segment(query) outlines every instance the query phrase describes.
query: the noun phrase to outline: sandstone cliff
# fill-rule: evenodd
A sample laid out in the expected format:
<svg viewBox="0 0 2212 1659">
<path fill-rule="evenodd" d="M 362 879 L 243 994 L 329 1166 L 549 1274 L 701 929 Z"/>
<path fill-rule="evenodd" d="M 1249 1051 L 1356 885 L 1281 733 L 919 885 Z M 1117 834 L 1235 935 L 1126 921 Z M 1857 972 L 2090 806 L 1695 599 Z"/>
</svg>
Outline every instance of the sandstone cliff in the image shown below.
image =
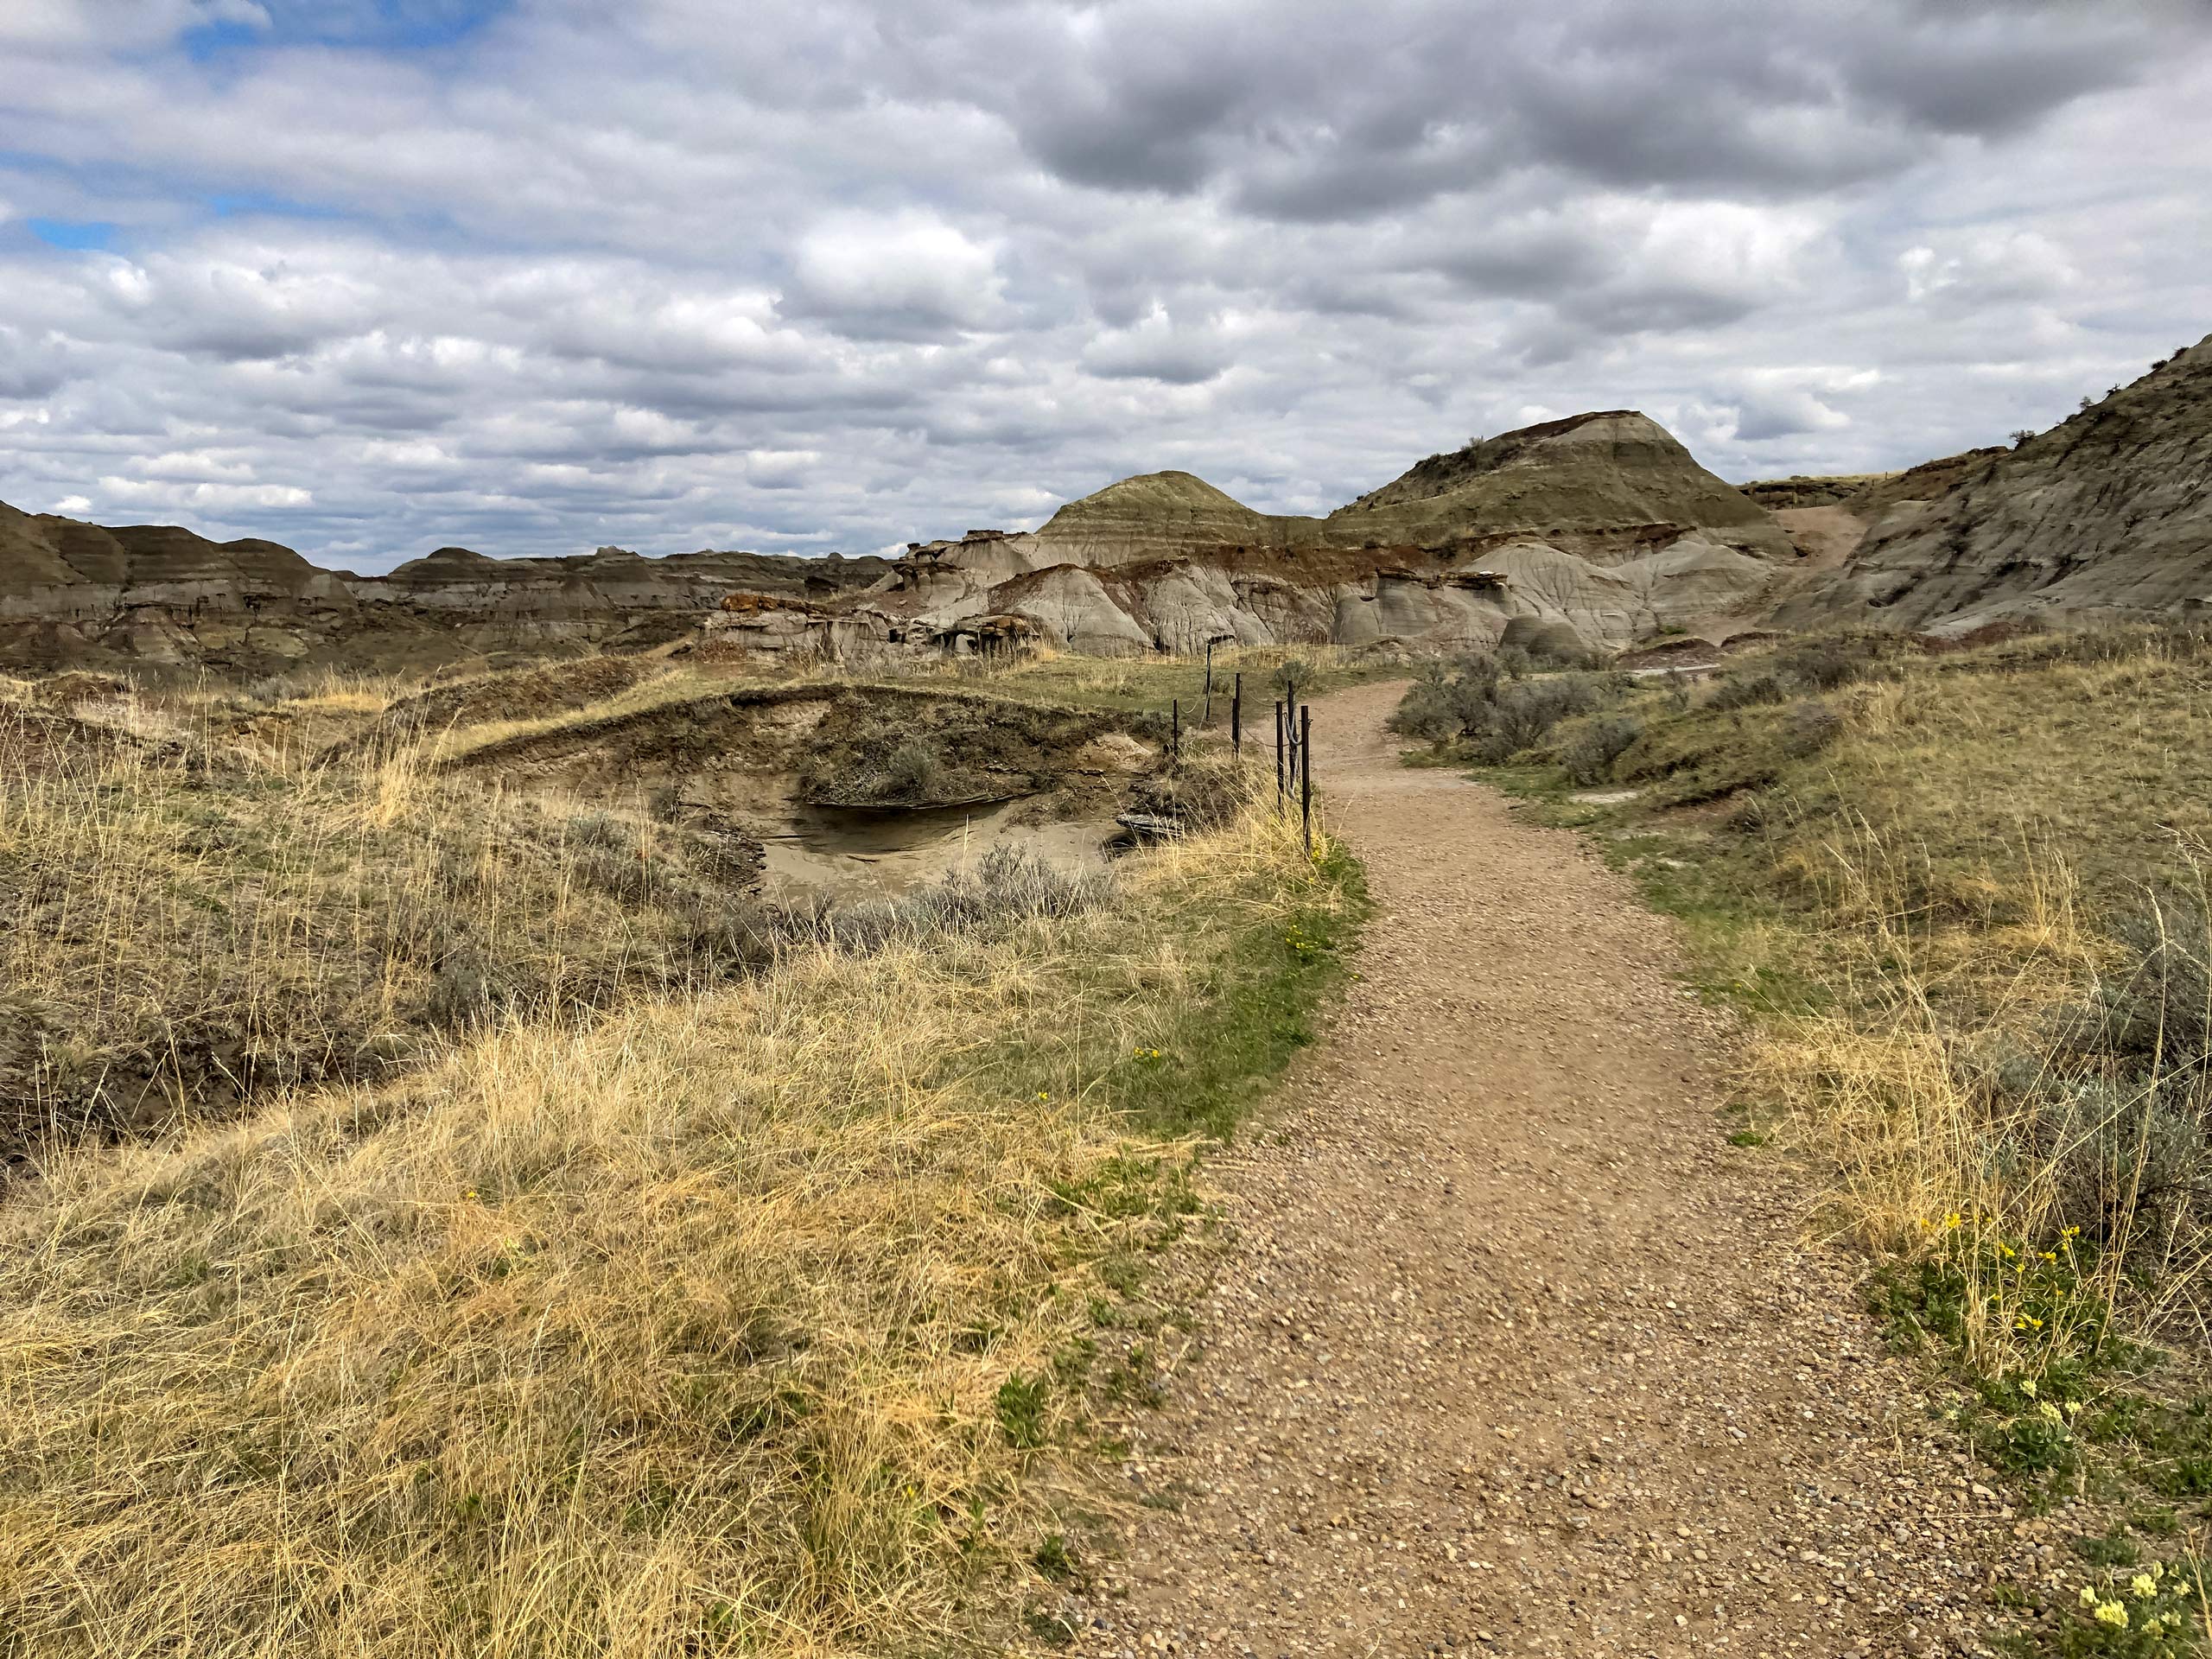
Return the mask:
<svg viewBox="0 0 2212 1659">
<path fill-rule="evenodd" d="M 1591 645 L 1620 646 L 1665 629 L 1692 629 L 1764 603 L 1797 555 L 1766 510 L 1702 467 L 1669 432 L 1641 413 L 1614 410 L 1542 423 L 1426 459 L 1397 480 L 1320 519 L 1262 514 L 1187 473 L 1152 474 L 1124 480 L 1062 508 L 1040 531 L 989 549 L 993 572 L 1005 569 L 1009 548 L 1038 570 L 1083 572 L 988 588 L 973 541 L 938 545 L 936 613 L 947 609 L 944 582 L 974 570 L 976 588 L 950 600 L 1034 615 L 1050 635 L 1081 650 L 1202 649 L 1206 639 L 1361 645 L 1390 639 L 1431 649 L 1495 643 L 1516 615 L 1571 628 Z"/>
<path fill-rule="evenodd" d="M 1586 558 L 1634 557 L 1693 529 L 1707 542 L 1758 556 L 1788 558 L 1791 550 L 1762 507 L 1699 465 L 1685 447 L 1657 423 L 1634 410 L 1610 410 L 1573 416 L 1477 441 L 1459 451 L 1430 457 L 1393 482 L 1333 512 L 1325 522 L 1328 538 L 1428 543 L 1522 534 Z"/>
<path fill-rule="evenodd" d="M 1777 613 L 1782 626 L 1806 627 L 1842 624 L 1959 633 L 2000 621 L 2202 616 L 2212 608 L 2212 337 L 2012 449 L 1984 450 L 1900 477 L 1863 539 L 1834 571 L 1814 581 Z M 1896 493 L 1917 474 L 1927 493 L 1917 499 Z"/>
</svg>

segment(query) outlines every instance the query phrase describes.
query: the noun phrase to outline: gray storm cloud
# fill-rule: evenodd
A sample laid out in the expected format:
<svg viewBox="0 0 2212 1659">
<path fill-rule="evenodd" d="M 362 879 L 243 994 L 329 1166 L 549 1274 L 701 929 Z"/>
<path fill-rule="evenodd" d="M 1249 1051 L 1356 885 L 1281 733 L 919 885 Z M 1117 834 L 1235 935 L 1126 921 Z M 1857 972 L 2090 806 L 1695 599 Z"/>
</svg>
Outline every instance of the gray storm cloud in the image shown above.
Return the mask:
<svg viewBox="0 0 2212 1659">
<path fill-rule="evenodd" d="M 863 550 L 992 522 L 1021 524 L 1126 472 L 1181 466 L 1271 509 L 1323 508 L 1529 409 L 1642 406 L 1731 476 L 1903 464 L 2042 423 L 2212 325 L 2204 157 L 2212 155 L 2212 29 L 2198 8 L 1851 0 L 1562 0 L 1550 6 L 1293 0 L 908 0 L 903 4 L 428 0 L 306 6 L 270 0 L 26 0 L 0 11 L 0 498 L 23 506 L 269 536 L 365 570 L 457 540 L 496 553 L 727 546 Z"/>
</svg>

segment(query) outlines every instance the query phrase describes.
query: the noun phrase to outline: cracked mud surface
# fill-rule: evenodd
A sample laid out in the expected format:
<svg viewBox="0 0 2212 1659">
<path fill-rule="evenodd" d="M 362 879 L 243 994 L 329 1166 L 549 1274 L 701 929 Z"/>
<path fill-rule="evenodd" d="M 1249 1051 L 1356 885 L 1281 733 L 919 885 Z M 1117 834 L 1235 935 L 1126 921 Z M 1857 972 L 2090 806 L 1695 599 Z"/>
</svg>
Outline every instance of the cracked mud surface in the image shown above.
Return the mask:
<svg viewBox="0 0 2212 1659">
<path fill-rule="evenodd" d="M 1121 1559 L 1071 1611 L 1082 1655 L 1743 1654 L 1977 1653 L 1988 1637 L 1984 1564 L 2015 1542 L 2012 1516 L 1929 1426 L 1910 1372 L 1885 1355 L 1844 1254 L 1803 1242 L 1801 1201 L 1769 1154 L 1731 1147 L 1720 1116 L 1731 1027 L 1686 989 L 1670 931 L 1571 833 L 1535 827 L 1451 771 L 1402 769 L 1382 723 L 1401 688 L 1371 685 L 1317 704 L 1315 753 L 1336 828 L 1364 859 L 1379 911 L 1329 1040 L 1293 1071 L 1276 1109 L 1211 1166 L 1235 1234 L 1162 1411 L 1138 1425 Z"/>
</svg>

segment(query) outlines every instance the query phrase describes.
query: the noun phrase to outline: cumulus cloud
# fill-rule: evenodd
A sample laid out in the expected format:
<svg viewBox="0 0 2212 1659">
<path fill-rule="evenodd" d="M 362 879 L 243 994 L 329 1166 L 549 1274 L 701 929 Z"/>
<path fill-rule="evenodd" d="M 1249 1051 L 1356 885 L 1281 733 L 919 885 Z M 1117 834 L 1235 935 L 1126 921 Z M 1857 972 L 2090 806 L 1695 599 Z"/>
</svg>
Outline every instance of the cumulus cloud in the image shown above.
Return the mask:
<svg viewBox="0 0 2212 1659">
<path fill-rule="evenodd" d="M 1937 302 L 1949 308 L 1980 307 L 2006 302 L 2047 299 L 2079 283 L 2081 274 L 2063 248 L 2049 237 L 2031 230 L 1991 228 L 1907 248 L 1897 261 L 1906 279 L 1908 297 L 1916 302 Z"/>
<path fill-rule="evenodd" d="M 454 541 L 502 553 L 732 545 L 862 550 L 991 522 L 1037 523 L 1058 501 L 1130 472 L 1183 466 L 1275 510 L 1326 509 L 1465 435 L 1586 407 L 1645 407 L 1726 474 L 1898 465 L 2040 423 L 2211 326 L 2201 159 L 2212 147 L 2212 24 L 2181 6 L 2028 0 L 1565 0 L 1538 9 L 1494 0 L 759 0 L 741 31 L 709 0 L 22 0 L 1 9 L 0 413 L 9 500 L 277 539 L 368 569 Z M 54 222 L 111 226 L 98 250 L 34 231 Z"/>
<path fill-rule="evenodd" d="M 257 508 L 299 508 L 312 505 L 313 493 L 296 486 L 269 484 L 191 483 L 139 477 L 106 476 L 98 480 L 101 499 L 119 504 L 152 505 L 172 511 L 220 512 Z"/>
<path fill-rule="evenodd" d="M 1198 385 L 1216 378 L 1229 368 L 1234 353 L 1230 341 L 1213 327 L 1192 327 L 1178 325 L 1163 308 L 1158 308 L 1132 327 L 1103 331 L 1084 347 L 1080 361 L 1088 372 L 1102 378 L 1152 379 L 1179 385 Z"/>
<path fill-rule="evenodd" d="M 928 340 L 961 330 L 986 329 L 1001 315 L 1003 283 L 992 250 L 931 213 L 910 211 L 891 215 L 841 214 L 810 227 L 799 238 L 793 262 L 792 285 L 782 308 L 793 316 L 823 319 L 838 332 L 864 338 Z"/>
<path fill-rule="evenodd" d="M 1853 425 L 1853 416 L 1834 404 L 1844 397 L 1867 392 L 1881 385 L 1882 375 L 1877 369 L 1826 366 L 1758 368 L 1727 377 L 1734 397 L 1730 436 L 1742 443 L 1765 444 L 1775 440 L 1840 431 Z"/>
</svg>

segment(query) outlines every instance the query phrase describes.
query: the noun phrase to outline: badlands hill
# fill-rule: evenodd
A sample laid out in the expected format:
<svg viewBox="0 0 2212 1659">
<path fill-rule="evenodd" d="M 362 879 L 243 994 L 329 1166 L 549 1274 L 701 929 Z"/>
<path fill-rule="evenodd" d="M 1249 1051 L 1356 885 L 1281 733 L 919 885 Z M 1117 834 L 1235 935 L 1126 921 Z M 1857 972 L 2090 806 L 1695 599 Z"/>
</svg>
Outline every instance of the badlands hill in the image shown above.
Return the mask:
<svg viewBox="0 0 2212 1659">
<path fill-rule="evenodd" d="M 1978 450 L 1902 474 L 1878 489 L 1840 503 L 1867 522 L 1864 537 L 1832 570 L 1815 575 L 1777 613 L 1787 626 L 1856 625 L 1958 635 L 1995 623 L 2202 616 L 2212 605 L 2212 336 L 2012 449 Z"/>
<path fill-rule="evenodd" d="M 264 675 L 302 663 L 375 670 L 430 669 L 457 662 L 499 662 L 574 650 L 660 644 L 691 631 L 699 617 L 732 591 L 827 598 L 880 581 L 891 567 L 881 558 L 787 558 L 710 551 L 651 561 L 614 547 L 567 559 L 496 559 L 448 547 L 373 579 L 322 569 L 272 541 L 217 543 L 170 525 L 105 528 L 56 516 L 27 514 L 0 503 L 0 665 L 24 669 L 209 670 L 236 675 Z"/>
<path fill-rule="evenodd" d="M 375 579 L 324 570 L 270 541 L 213 543 L 180 528 L 96 526 L 0 508 L 0 665 L 29 669 L 133 666 L 259 675 L 304 662 L 359 668 L 416 670 L 595 649 L 682 648 L 708 622 L 703 645 L 717 652 L 805 652 L 854 659 L 1032 637 L 1099 654 L 1202 650 L 1208 640 L 1452 647 L 1496 642 L 1510 632 L 1611 646 L 1757 613 L 1796 557 L 1789 539 L 1764 509 L 1707 472 L 1662 426 L 1633 411 L 1612 410 L 1547 423 L 1425 460 L 1398 480 L 1321 519 L 1262 514 L 1187 473 L 1160 473 L 1123 480 L 1063 508 L 1037 532 L 973 531 L 958 541 L 911 544 L 904 559 L 792 559 L 713 551 L 651 560 L 612 547 L 578 558 L 505 560 L 448 547 Z"/>
<path fill-rule="evenodd" d="M 1037 549 L 1049 562 L 1106 566 L 1165 557 L 1204 556 L 1223 549 L 1446 547 L 1538 539 L 1586 557 L 1640 550 L 1694 528 L 1708 540 L 1762 557 L 1788 556 L 1789 545 L 1761 507 L 1705 469 L 1662 426 L 1634 410 L 1588 413 L 1474 442 L 1461 450 L 1430 456 L 1395 480 L 1321 518 L 1263 515 L 1188 473 L 1167 472 L 1128 479 L 1064 507 L 1035 535 Z"/>
<path fill-rule="evenodd" d="M 1262 513 L 1187 472 L 1128 478 L 1065 506 L 1035 532 L 972 531 L 958 540 L 911 543 L 901 559 L 796 559 L 713 551 L 650 560 L 613 547 L 569 559 L 499 559 L 448 547 L 375 579 L 321 569 L 271 541 L 213 542 L 171 526 L 101 527 L 0 507 L 0 666 L 34 670 L 82 666 L 262 674 L 298 664 L 411 671 L 599 650 L 804 654 L 855 662 L 1033 639 L 1096 655 L 1202 651 L 1209 640 L 1450 650 L 1516 639 L 1621 648 L 1666 633 L 1721 637 L 1748 626 L 1874 626 L 1953 633 L 2010 620 L 2196 613 L 2212 601 L 2212 340 L 2015 448 L 1974 450 L 1893 474 L 1724 484 L 1659 424 L 1635 410 L 1600 410 L 1496 435 L 1421 461 L 1398 478 L 1320 518 Z"/>
<path fill-rule="evenodd" d="M 725 639 L 765 645 L 779 637 L 813 648 L 825 632 L 839 655 L 986 629 L 1027 630 L 1074 650 L 1103 654 L 1201 650 L 1208 640 L 1362 645 L 1393 640 L 1420 650 L 1495 644 L 1508 634 L 1620 646 L 1664 631 L 1733 626 L 1771 601 L 1798 558 L 1790 539 L 1764 509 L 1700 466 L 1672 435 L 1642 414 L 1615 410 L 1540 424 L 1423 461 L 1398 480 L 1321 518 L 1262 514 L 1191 474 L 1170 471 L 1124 480 L 1064 507 L 1034 533 L 985 532 L 911 549 L 893 584 L 818 619 L 760 611 L 721 623 Z"/>
</svg>

